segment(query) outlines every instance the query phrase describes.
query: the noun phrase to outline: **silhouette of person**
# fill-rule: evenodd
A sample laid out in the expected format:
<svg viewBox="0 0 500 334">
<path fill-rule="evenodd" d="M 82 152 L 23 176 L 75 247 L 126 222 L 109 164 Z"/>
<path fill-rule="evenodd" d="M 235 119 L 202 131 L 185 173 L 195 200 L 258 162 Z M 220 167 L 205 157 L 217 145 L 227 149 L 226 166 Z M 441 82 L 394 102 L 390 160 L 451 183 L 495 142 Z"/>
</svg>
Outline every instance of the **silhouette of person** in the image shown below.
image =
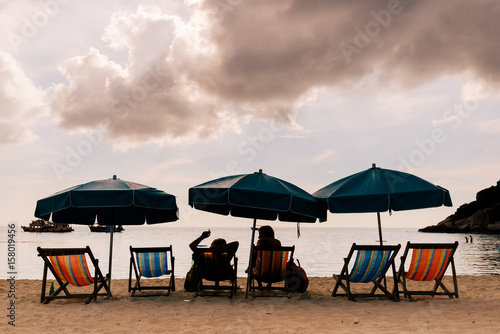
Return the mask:
<svg viewBox="0 0 500 334">
<path fill-rule="evenodd" d="M 271 226 L 266 225 L 260 227 L 258 231 L 259 233 L 258 242 L 257 240 L 256 246 L 259 246 L 273 249 L 274 248 L 278 248 L 282 246 L 280 240 L 276 239 L 274 231 Z M 253 262 L 254 272 L 254 276 L 257 272 L 257 269 L 255 267 L 256 263 L 261 259 L 254 259 Z M 258 283 L 259 288 L 262 288 L 262 283 L 257 275 L 254 277 Z M 267 286 L 269 288 L 271 287 L 272 283 L 268 283 Z"/>
<path fill-rule="evenodd" d="M 473 239 L 472 235 L 469 236 L 470 240 L 470 243 L 473 243 Z"/>
<path fill-rule="evenodd" d="M 219 274 L 225 271 L 227 266 L 232 270 L 234 270 L 230 262 L 234 257 L 239 245 L 238 241 L 227 243 L 225 239 L 217 238 L 212 241 L 210 248 L 207 248 L 216 256 L 222 253 L 227 253 L 229 262 L 225 263 L 219 261 L 217 262 L 219 266 L 216 270 L 217 272 L 217 278 L 222 274 Z M 202 233 L 201 236 L 194 240 L 189 246 L 193 253 L 193 258 L 195 262 L 200 261 L 198 249 L 198 246 L 201 241 L 211 236 L 211 231 L 207 230 Z M 214 285 L 219 286 L 219 282 L 220 281 L 216 280 Z"/>
<path fill-rule="evenodd" d="M 466 242 L 467 244 L 469 240 L 467 236 L 465 238 Z"/>
</svg>

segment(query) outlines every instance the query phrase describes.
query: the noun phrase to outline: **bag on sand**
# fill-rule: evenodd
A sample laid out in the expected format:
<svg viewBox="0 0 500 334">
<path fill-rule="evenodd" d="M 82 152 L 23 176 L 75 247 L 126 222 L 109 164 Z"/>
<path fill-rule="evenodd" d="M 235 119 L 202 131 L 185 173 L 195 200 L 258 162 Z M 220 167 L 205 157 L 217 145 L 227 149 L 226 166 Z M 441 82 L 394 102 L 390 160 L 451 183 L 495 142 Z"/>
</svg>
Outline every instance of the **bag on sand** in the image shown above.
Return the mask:
<svg viewBox="0 0 500 334">
<path fill-rule="evenodd" d="M 185 291 L 190 292 L 196 292 L 198 288 L 199 284 L 199 278 L 197 268 L 195 264 L 193 263 L 190 270 L 188 272 L 185 279 L 184 286 Z"/>
<path fill-rule="evenodd" d="M 304 269 L 300 267 L 300 263 L 297 259 L 298 265 L 294 263 L 293 259 L 290 259 L 287 265 L 287 268 L 285 274 L 285 280 L 291 292 L 298 292 L 302 293 L 306 291 L 309 283 L 309 280 Z"/>
</svg>

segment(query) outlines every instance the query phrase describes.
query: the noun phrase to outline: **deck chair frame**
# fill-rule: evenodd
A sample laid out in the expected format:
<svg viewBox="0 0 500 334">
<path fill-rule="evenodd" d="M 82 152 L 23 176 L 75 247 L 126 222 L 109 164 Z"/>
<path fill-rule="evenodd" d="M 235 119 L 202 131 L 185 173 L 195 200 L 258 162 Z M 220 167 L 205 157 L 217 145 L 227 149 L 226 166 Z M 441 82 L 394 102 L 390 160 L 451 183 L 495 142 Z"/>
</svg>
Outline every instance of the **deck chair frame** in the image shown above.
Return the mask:
<svg viewBox="0 0 500 334">
<path fill-rule="evenodd" d="M 98 298 L 96 296 L 103 296 L 112 297 L 112 296 L 109 286 L 109 275 L 103 276 L 98 264 L 98 260 L 93 255 L 89 246 L 85 248 L 45 248 L 37 247 L 38 255 L 43 259 L 44 263 L 41 297 L 41 303 L 47 304 L 56 299 L 86 298 L 85 305 Z M 94 267 L 93 288 L 91 293 L 72 294 L 68 289 L 70 283 L 66 281 L 58 275 L 49 258 L 49 256 L 65 256 L 68 255 L 87 255 Z M 51 294 L 46 296 L 47 274 L 49 269 L 60 286 Z M 98 293 L 103 288 L 105 289 L 105 293 Z M 59 294 L 64 291 L 64 296 Z"/>
<path fill-rule="evenodd" d="M 169 296 L 171 291 L 175 291 L 175 281 L 174 268 L 175 258 L 173 255 L 172 245 L 165 247 L 134 247 L 130 246 L 130 258 L 129 273 L 128 292 L 131 292 L 131 296 L 140 297 L 144 297 L 165 295 Z M 164 252 L 168 254 L 167 262 L 170 266 L 169 273 L 153 278 L 159 278 L 168 275 L 168 281 L 166 285 L 141 285 L 141 279 L 144 277 L 139 269 L 139 264 L 137 263 L 136 254 L 141 253 L 162 253 Z M 136 291 L 142 292 L 143 291 L 160 291 L 160 293 L 154 294 L 136 294 Z M 161 294 L 161 291 L 167 291 L 167 294 Z M 133 279 L 133 272 L 135 275 L 135 279 Z"/>
<path fill-rule="evenodd" d="M 288 285 L 286 278 L 286 267 L 289 261 L 293 260 L 295 246 L 271 247 L 253 246 L 253 253 L 252 257 L 255 264 L 259 252 L 263 251 L 282 252 L 288 252 L 288 257 L 286 261 L 282 261 L 282 265 L 278 269 L 284 273 L 281 276 L 281 280 L 274 282 L 268 282 L 261 280 L 262 283 L 279 283 L 283 282 L 283 286 L 278 286 L 264 287 L 260 288 L 257 283 L 258 281 L 254 274 L 253 268 L 249 271 L 248 275 L 250 275 L 250 290 L 253 297 L 291 297 L 291 292 Z M 286 294 L 272 294 L 273 291 L 282 291 Z M 261 290 L 263 293 L 255 294 L 256 290 Z"/>
<path fill-rule="evenodd" d="M 397 289 L 397 285 L 395 263 L 395 258 L 402 245 L 358 245 L 354 242 L 347 256 L 344 260 L 344 264 L 341 272 L 339 275 L 333 274 L 335 282 L 334 288 L 332 294 L 333 297 L 338 296 L 347 296 L 349 300 L 356 301 L 356 297 L 364 297 L 387 298 L 395 301 L 399 301 L 399 295 Z M 387 262 L 381 270 L 379 276 L 370 281 L 366 282 L 351 282 L 351 273 L 349 270 L 349 266 L 354 254 L 355 255 L 354 260 L 355 259 L 359 251 L 392 251 Z M 351 290 L 351 284 L 357 283 L 362 284 L 369 284 L 370 282 L 374 285 L 370 293 L 353 293 Z M 391 292 L 387 287 L 387 280 L 386 276 L 387 272 L 391 267 L 393 275 L 393 288 Z M 338 291 L 340 287 L 345 293 L 339 293 Z M 377 289 L 381 291 L 381 293 L 377 293 Z"/>
<path fill-rule="evenodd" d="M 220 291 L 229 291 L 230 293 L 229 297 L 232 298 L 237 290 L 237 271 L 238 259 L 235 254 L 232 258 L 229 259 L 229 262 L 233 261 L 233 268 L 232 273 L 228 273 L 228 275 L 217 281 L 214 277 L 208 277 L 204 271 L 204 265 L 200 265 L 199 261 L 205 258 L 205 254 L 210 253 L 215 253 L 211 250 L 207 250 L 199 249 L 197 250 L 198 258 L 194 257 L 199 277 L 199 283 L 197 289 L 195 293 L 195 297 L 200 296 L 206 296 L 210 295 L 215 296 L 221 296 L 217 293 L 207 293 L 207 290 Z M 229 281 L 231 283 L 228 285 L 226 284 L 220 285 L 220 283 L 225 281 Z M 212 284 L 207 284 L 207 282 L 215 282 Z M 213 266 L 210 270 L 214 270 Z M 219 281 L 219 284 L 215 283 Z"/>
<path fill-rule="evenodd" d="M 405 251 L 401 258 L 401 262 L 397 277 L 398 282 L 402 287 L 402 291 L 398 292 L 411 301 L 414 300 L 412 296 L 419 295 L 428 295 L 432 296 L 441 295 L 445 295 L 451 298 L 459 298 L 457 279 L 454 260 L 454 255 L 458 245 L 458 240 L 454 243 L 407 243 Z M 410 248 L 412 252 L 416 249 L 450 249 L 450 255 L 447 262 L 443 264 L 444 266 L 440 275 L 434 279 L 434 285 L 432 290 L 409 290 L 407 284 L 407 277 L 406 279 L 407 272 L 405 269 L 405 263 L 408 257 Z M 450 291 L 444 284 L 442 280 L 451 263 L 452 272 L 453 286 L 454 290 Z M 442 291 L 438 292 L 439 287 Z"/>
</svg>

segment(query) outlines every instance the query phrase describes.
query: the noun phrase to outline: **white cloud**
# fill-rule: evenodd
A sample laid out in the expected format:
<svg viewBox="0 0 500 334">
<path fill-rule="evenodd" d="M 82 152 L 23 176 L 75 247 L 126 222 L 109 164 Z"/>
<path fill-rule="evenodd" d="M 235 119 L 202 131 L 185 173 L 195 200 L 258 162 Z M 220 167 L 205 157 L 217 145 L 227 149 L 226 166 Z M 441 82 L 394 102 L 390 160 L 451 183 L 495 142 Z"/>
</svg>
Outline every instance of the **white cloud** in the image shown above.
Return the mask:
<svg viewBox="0 0 500 334">
<path fill-rule="evenodd" d="M 483 122 L 477 125 L 477 127 L 481 132 L 494 135 L 499 135 L 500 133 L 500 118 L 498 119 L 493 119 L 486 122 Z"/>
<path fill-rule="evenodd" d="M 324 150 L 317 155 L 308 160 L 308 164 L 313 165 L 314 165 L 330 160 L 330 158 L 338 154 L 338 152 L 334 150 L 329 149 L 325 149 L 327 150 Z"/>
<path fill-rule="evenodd" d="M 386 86 L 404 93 L 404 87 L 414 88 L 446 75 L 471 73 L 477 77 L 486 77 L 500 71 L 492 60 L 498 53 L 497 47 L 486 37 L 500 30 L 496 17 L 499 8 L 460 1 L 460 6 L 444 7 L 441 2 L 429 4 L 416 2 L 400 3 L 398 8 L 389 10 L 387 1 L 360 1 L 336 3 L 316 0 L 313 7 L 293 0 L 233 2 L 221 7 L 219 0 L 187 1 L 190 16 L 185 19 L 150 6 L 139 6 L 135 12 L 125 11 L 115 12 L 101 37 L 114 50 L 126 50 L 130 58 L 120 66 L 106 58 L 104 51 L 95 49 L 85 56 L 75 57 L 67 61 L 64 69 L 69 84 L 58 84 L 52 106 L 63 127 L 72 130 L 93 127 L 103 123 L 106 128 L 105 138 L 115 140 L 116 145 L 124 148 L 151 142 L 168 143 L 190 142 L 201 139 L 216 138 L 223 132 L 238 132 L 237 120 L 273 121 L 297 128 L 296 117 L 300 109 L 317 98 L 316 93 L 319 89 L 355 90 L 358 96 Z M 413 106 L 419 103 L 400 93 L 391 98 L 379 101 L 393 117 L 389 118 L 393 125 L 409 122 Z M 91 67 L 92 58 L 103 64 Z M 376 33 L 366 31 L 377 26 Z"/>
<path fill-rule="evenodd" d="M 33 84 L 33 82 L 28 78 L 20 65 L 7 53 L 0 51 L 0 134 L 0 143 L 22 143 L 35 141 L 37 137 L 32 131 L 27 128 L 38 116 L 42 115 L 46 107 L 44 103 L 44 92 Z"/>
</svg>

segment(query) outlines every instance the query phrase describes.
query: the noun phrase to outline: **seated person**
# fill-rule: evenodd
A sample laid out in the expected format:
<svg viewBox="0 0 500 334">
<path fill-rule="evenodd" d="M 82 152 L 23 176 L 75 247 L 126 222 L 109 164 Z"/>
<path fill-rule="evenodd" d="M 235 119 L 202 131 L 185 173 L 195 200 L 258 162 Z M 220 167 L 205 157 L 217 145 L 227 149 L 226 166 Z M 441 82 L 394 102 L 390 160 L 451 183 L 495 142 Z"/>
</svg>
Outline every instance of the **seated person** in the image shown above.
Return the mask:
<svg viewBox="0 0 500 334">
<path fill-rule="evenodd" d="M 256 246 L 259 246 L 269 248 L 278 248 L 282 246 L 280 240 L 276 239 L 273 228 L 270 226 L 266 225 L 260 227 L 258 231 L 259 231 L 259 236 L 257 241 Z M 256 271 L 255 264 L 261 259 L 254 259 L 254 276 L 257 272 Z M 262 283 L 256 275 L 255 278 L 258 282 L 259 288 L 262 288 Z M 267 287 L 269 288 L 272 284 L 268 282 Z"/>
<path fill-rule="evenodd" d="M 228 254 L 228 263 L 223 265 L 230 266 L 233 271 L 234 270 L 230 262 L 233 258 L 239 246 L 239 242 L 235 241 L 228 244 L 225 239 L 217 238 L 212 241 L 210 248 L 203 248 L 204 251 L 211 251 L 216 257 L 217 254 L 226 253 Z M 211 235 L 211 231 L 207 230 L 202 233 L 201 236 L 194 240 L 189 246 L 193 253 L 193 260 L 197 261 L 198 250 L 198 246 L 201 241 L 207 238 Z M 218 273 L 226 272 L 226 267 L 216 268 L 216 276 L 220 276 Z M 214 281 L 217 286 L 219 285 L 219 281 Z"/>
<path fill-rule="evenodd" d="M 266 226 L 261 226 L 258 231 L 259 231 L 259 235 L 258 240 L 256 244 L 256 246 L 260 246 L 264 247 L 275 248 L 281 247 L 281 242 L 277 239 L 275 238 L 275 234 L 273 229 L 271 226 L 265 225 Z"/>
</svg>

